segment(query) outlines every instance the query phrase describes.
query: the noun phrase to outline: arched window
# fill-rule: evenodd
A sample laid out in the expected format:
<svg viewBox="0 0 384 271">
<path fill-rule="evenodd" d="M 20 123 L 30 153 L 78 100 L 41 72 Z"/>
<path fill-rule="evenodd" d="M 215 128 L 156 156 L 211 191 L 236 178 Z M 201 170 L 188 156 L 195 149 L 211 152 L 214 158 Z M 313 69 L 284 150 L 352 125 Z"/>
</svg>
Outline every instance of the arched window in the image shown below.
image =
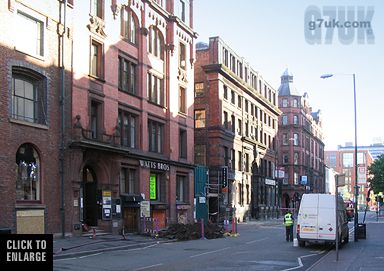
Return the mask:
<svg viewBox="0 0 384 271">
<path fill-rule="evenodd" d="M 16 157 L 17 170 L 16 189 L 16 200 L 23 200 L 36 201 L 40 200 L 40 160 L 37 152 L 31 144 L 27 143 L 20 146 L 17 152 Z"/>
<path fill-rule="evenodd" d="M 47 101 L 45 77 L 34 71 L 21 67 L 12 67 L 12 118 L 24 121 L 41 124 L 47 124 Z"/>
<path fill-rule="evenodd" d="M 149 28 L 148 43 L 148 47 L 149 53 L 150 53 L 163 60 L 164 58 L 164 39 L 162 34 L 156 26 L 152 26 Z"/>
<path fill-rule="evenodd" d="M 133 44 L 137 45 L 138 37 L 137 39 L 138 27 L 138 21 L 136 16 L 127 6 L 123 6 L 121 10 L 121 35 L 129 42 Z"/>
</svg>

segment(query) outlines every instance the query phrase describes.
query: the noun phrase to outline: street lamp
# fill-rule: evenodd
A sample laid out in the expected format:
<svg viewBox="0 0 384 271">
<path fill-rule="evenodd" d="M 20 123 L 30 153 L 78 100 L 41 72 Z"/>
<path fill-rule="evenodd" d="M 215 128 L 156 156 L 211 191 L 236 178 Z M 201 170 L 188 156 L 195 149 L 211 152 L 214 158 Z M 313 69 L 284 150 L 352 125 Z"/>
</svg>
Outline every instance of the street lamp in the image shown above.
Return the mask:
<svg viewBox="0 0 384 271">
<path fill-rule="evenodd" d="M 358 240 L 358 235 L 357 231 L 358 227 L 358 210 L 357 206 L 358 198 L 358 190 L 359 188 L 357 184 L 357 174 L 358 170 L 357 157 L 357 123 L 356 102 L 356 89 L 355 78 L 355 74 L 339 74 L 342 75 L 352 75 L 353 77 L 354 100 L 354 126 L 355 140 L 354 153 L 355 181 L 354 192 L 355 196 L 354 207 L 354 241 L 357 242 Z M 324 79 L 332 77 L 335 74 L 325 74 L 320 77 L 320 78 Z"/>
</svg>

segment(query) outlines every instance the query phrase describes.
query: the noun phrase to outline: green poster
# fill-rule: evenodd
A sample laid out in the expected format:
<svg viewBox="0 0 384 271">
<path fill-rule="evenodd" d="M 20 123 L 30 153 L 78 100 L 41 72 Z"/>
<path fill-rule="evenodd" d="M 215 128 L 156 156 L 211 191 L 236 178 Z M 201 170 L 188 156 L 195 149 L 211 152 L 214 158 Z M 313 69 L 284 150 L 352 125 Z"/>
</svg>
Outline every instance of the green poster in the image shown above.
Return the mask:
<svg viewBox="0 0 384 271">
<path fill-rule="evenodd" d="M 156 182 L 156 175 L 150 175 L 150 200 L 155 200 L 157 199 L 156 188 L 157 187 Z"/>
</svg>

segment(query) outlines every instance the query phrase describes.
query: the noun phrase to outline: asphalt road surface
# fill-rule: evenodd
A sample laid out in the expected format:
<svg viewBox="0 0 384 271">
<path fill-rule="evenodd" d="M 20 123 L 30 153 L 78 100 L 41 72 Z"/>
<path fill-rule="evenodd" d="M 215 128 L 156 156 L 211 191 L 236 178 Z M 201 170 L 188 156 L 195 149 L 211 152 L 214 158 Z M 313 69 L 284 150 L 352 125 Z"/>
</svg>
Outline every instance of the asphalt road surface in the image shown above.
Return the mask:
<svg viewBox="0 0 384 271">
<path fill-rule="evenodd" d="M 332 247 L 321 245 L 311 245 L 304 248 L 294 247 L 292 242 L 285 242 L 285 229 L 282 223 L 261 224 L 249 222 L 238 226 L 239 232 L 238 236 L 209 240 L 198 240 L 156 244 L 141 248 L 108 252 L 103 252 L 84 256 L 58 260 L 54 260 L 54 270 L 80 270 L 85 271 L 90 270 L 94 271 L 99 270 L 130 270 L 134 271 L 145 270 L 175 270 L 179 271 L 200 270 L 246 270 L 306 270 L 317 263 Z"/>
</svg>

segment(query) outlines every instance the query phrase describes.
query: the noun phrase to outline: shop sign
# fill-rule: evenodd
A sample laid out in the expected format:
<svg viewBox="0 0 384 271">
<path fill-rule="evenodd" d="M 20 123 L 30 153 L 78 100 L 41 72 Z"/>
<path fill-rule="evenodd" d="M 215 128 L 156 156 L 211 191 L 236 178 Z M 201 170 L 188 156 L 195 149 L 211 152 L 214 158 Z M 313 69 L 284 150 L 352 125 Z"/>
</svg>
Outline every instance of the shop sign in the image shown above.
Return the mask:
<svg viewBox="0 0 384 271">
<path fill-rule="evenodd" d="M 146 168 L 157 170 L 165 171 L 169 171 L 170 169 L 170 168 L 169 164 L 160 162 L 152 161 L 143 160 L 139 160 L 140 166 Z"/>
</svg>

